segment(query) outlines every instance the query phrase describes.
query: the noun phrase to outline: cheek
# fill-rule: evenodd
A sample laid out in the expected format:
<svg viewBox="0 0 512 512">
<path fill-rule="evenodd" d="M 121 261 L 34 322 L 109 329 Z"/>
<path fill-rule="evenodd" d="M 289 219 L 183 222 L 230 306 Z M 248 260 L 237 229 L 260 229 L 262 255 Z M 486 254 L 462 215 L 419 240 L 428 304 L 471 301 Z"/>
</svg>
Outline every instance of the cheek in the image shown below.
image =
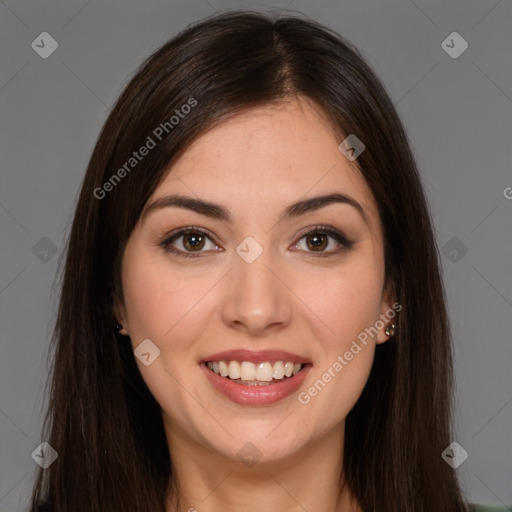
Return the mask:
<svg viewBox="0 0 512 512">
<path fill-rule="evenodd" d="M 307 307 L 306 311 L 310 311 L 310 321 L 318 326 L 317 334 L 319 340 L 323 340 L 325 352 L 344 350 L 346 346 L 368 327 L 372 326 L 379 317 L 383 280 L 383 276 L 378 265 L 368 265 L 358 264 L 345 267 L 336 272 L 332 271 L 317 275 L 312 279 L 299 278 L 297 285 L 297 293 Z"/>
<path fill-rule="evenodd" d="M 336 272 L 330 272 L 309 281 L 310 287 L 303 282 L 298 296 L 307 297 L 305 301 L 311 314 L 308 321 L 311 326 L 315 326 L 315 337 L 319 348 L 317 352 L 318 362 L 308 388 L 299 400 L 301 404 L 306 404 L 312 414 L 331 419 L 324 424 L 325 429 L 346 417 L 357 401 L 367 381 L 373 363 L 375 344 L 371 337 L 376 334 L 366 330 L 373 326 L 379 317 L 383 279 L 383 269 L 375 260 L 360 258 Z"/>
<path fill-rule="evenodd" d="M 208 292 L 218 280 L 215 275 L 172 268 L 161 258 L 135 258 L 127 259 L 123 272 L 123 278 L 126 309 L 129 321 L 130 332 L 134 343 L 148 337 L 163 347 L 171 342 L 177 348 L 187 348 L 188 342 L 201 332 L 201 318 L 205 317 L 205 308 L 209 308 Z"/>
<path fill-rule="evenodd" d="M 372 286 L 365 295 L 360 280 L 357 294 L 348 289 L 330 289 L 332 300 L 319 299 L 318 307 L 324 304 L 323 310 L 319 310 L 318 316 L 328 325 L 330 329 L 319 329 L 324 333 L 317 338 L 319 348 L 317 352 L 318 360 L 309 380 L 307 388 L 298 396 L 298 400 L 308 412 L 308 417 L 321 419 L 321 430 L 326 431 L 345 419 L 358 400 L 367 382 L 373 363 L 376 344 L 364 330 L 374 324 L 380 295 L 373 292 Z"/>
<path fill-rule="evenodd" d="M 136 361 L 143 379 L 162 408 L 174 418 L 192 417 L 196 402 L 190 400 L 190 395 L 194 396 L 198 395 L 195 380 L 188 377 L 198 371 L 195 353 L 195 343 L 206 330 L 205 322 L 210 318 L 213 305 L 208 292 L 218 280 L 217 276 L 198 273 L 177 271 L 160 258 L 144 258 L 132 256 L 132 260 L 126 258 L 123 273 L 123 280 L 126 310 L 129 322 L 130 338 L 134 350 L 146 337 L 156 344 L 160 350 L 159 356 L 150 366 L 144 366 L 140 361 Z"/>
</svg>

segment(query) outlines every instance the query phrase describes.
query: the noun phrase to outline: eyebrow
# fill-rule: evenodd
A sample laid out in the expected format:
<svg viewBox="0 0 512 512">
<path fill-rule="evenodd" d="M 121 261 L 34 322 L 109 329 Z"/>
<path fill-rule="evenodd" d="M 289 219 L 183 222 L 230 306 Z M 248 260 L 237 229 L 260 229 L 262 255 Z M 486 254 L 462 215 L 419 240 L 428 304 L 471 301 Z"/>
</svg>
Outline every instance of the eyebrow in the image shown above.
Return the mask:
<svg viewBox="0 0 512 512">
<path fill-rule="evenodd" d="M 152 212 L 170 207 L 177 207 L 185 209 L 189 209 L 203 215 L 216 219 L 228 222 L 231 222 L 232 218 L 229 209 L 221 205 L 200 199 L 181 195 L 171 194 L 158 199 L 146 207 L 142 213 L 141 218 L 143 220 Z M 318 210 L 332 204 L 346 204 L 351 206 L 357 210 L 368 225 L 368 220 L 365 212 L 361 205 L 355 200 L 349 196 L 339 193 L 332 193 L 330 194 L 313 197 L 298 201 L 286 207 L 281 214 L 279 221 L 280 222 L 294 218 L 310 212 Z"/>
</svg>

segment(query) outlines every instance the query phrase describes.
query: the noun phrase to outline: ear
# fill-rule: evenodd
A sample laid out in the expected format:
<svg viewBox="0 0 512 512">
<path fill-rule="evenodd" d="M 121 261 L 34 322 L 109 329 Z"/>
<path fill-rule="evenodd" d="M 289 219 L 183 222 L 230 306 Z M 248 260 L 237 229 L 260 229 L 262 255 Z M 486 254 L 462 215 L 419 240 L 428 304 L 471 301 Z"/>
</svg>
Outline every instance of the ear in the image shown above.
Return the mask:
<svg viewBox="0 0 512 512">
<path fill-rule="evenodd" d="M 376 339 L 376 343 L 379 344 L 386 342 L 395 334 L 392 333 L 386 335 L 386 329 L 392 325 L 397 325 L 397 319 L 398 311 L 402 308 L 395 300 L 394 288 L 391 280 L 388 280 L 384 288 L 382 296 L 379 319 L 376 326 L 380 327 Z"/>
</svg>

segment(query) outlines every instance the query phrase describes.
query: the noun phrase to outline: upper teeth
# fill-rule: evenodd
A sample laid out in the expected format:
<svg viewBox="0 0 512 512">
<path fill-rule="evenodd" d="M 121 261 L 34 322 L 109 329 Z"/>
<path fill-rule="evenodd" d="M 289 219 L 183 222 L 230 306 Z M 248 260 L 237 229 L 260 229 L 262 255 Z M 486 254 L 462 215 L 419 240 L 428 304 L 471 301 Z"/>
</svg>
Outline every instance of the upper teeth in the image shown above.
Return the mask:
<svg viewBox="0 0 512 512">
<path fill-rule="evenodd" d="M 272 364 L 271 362 L 261 362 L 256 364 L 246 361 L 241 362 L 235 361 L 219 361 L 217 362 L 207 362 L 207 366 L 217 374 L 223 377 L 228 377 L 235 380 L 240 379 L 244 381 L 250 381 L 254 380 L 268 382 L 272 381 L 272 379 L 282 379 L 297 374 L 303 366 L 299 363 L 277 361 Z"/>
</svg>

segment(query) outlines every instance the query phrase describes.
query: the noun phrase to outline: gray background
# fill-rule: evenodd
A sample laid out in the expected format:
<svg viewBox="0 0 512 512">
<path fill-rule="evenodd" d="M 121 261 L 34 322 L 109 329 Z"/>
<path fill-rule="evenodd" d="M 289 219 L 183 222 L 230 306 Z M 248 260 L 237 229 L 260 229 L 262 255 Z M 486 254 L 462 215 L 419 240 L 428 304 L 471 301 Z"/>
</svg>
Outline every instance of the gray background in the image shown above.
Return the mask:
<svg viewBox="0 0 512 512">
<path fill-rule="evenodd" d="M 512 349 L 510 327 L 512 316 L 512 203 L 511 142 L 512 126 L 511 3 L 505 0 L 481 1 L 306 1 L 250 2 L 217 0 L 145 1 L 8 1 L 0 3 L 0 83 L 1 141 L 0 232 L 1 248 L 0 291 L 1 330 L 0 335 L 0 511 L 19 511 L 25 506 L 36 467 L 30 455 L 39 444 L 47 369 L 46 356 L 56 308 L 50 293 L 81 180 L 98 133 L 120 91 L 143 59 L 187 24 L 221 9 L 243 8 L 300 11 L 333 28 L 358 46 L 386 85 L 408 130 L 425 184 L 440 247 L 454 337 L 457 382 L 456 439 L 470 455 L 457 471 L 470 501 L 512 507 Z M 44 60 L 30 45 L 45 30 L 58 42 L 58 49 Z M 468 49 L 454 60 L 440 45 L 455 30 L 468 42 Z"/>
</svg>

